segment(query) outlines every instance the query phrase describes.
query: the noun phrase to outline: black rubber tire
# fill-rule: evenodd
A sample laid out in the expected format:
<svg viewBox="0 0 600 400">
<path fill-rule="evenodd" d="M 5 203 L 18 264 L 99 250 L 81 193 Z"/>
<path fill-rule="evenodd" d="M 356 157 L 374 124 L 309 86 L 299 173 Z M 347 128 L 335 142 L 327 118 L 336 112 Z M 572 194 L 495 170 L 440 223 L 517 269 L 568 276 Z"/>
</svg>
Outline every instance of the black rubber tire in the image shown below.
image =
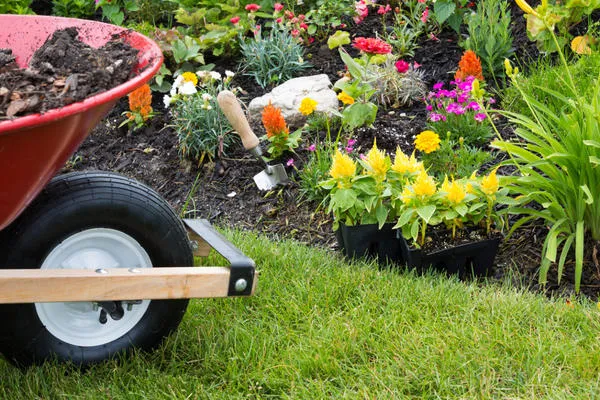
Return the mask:
<svg viewBox="0 0 600 400">
<path fill-rule="evenodd" d="M 1 232 L 0 268 L 39 268 L 46 257 L 54 247 L 73 234 L 91 228 L 111 228 L 127 234 L 134 238 L 148 254 L 153 265 L 164 266 L 193 266 L 192 250 L 183 224 L 165 200 L 152 190 L 136 181 L 113 173 L 99 172 L 77 172 L 56 177 L 13 224 Z M 140 321 L 128 333 L 113 341 L 99 346 L 85 347 L 63 342 L 50 333 L 43 325 L 38 317 L 34 304 L 0 305 L 0 352 L 10 361 L 21 366 L 35 365 L 52 358 L 84 367 L 124 353 L 134 347 L 148 351 L 158 345 L 164 337 L 178 327 L 187 307 L 188 299 L 176 300 L 153 300 Z"/>
</svg>

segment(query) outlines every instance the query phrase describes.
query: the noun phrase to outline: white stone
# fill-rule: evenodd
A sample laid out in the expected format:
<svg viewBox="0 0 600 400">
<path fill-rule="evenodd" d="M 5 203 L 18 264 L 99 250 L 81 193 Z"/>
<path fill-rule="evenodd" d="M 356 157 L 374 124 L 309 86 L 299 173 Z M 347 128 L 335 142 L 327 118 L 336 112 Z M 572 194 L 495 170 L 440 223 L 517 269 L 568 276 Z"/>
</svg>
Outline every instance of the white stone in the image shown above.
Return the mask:
<svg viewBox="0 0 600 400">
<path fill-rule="evenodd" d="M 324 112 L 330 114 L 338 110 L 338 101 L 336 92 L 332 88 L 331 82 L 326 74 L 295 78 L 290 80 L 274 88 L 271 92 L 252 100 L 248 107 L 248 118 L 252 124 L 260 124 L 263 109 L 270 101 L 275 106 L 281 108 L 283 116 L 291 129 L 301 127 L 306 121 L 306 117 L 298 111 L 301 102 L 304 98 L 309 97 L 317 102 L 317 112 Z"/>
</svg>

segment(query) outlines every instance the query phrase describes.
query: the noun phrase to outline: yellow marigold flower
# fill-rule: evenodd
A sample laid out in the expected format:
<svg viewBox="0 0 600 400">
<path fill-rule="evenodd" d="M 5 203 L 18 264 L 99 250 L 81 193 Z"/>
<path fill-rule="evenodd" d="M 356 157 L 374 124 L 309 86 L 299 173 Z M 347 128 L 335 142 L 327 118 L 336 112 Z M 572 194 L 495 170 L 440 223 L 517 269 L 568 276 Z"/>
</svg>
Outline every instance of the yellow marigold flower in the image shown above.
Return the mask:
<svg viewBox="0 0 600 400">
<path fill-rule="evenodd" d="M 416 149 L 422 151 L 427 154 L 437 150 L 440 148 L 440 140 L 439 136 L 434 132 L 430 130 L 427 130 L 422 132 L 416 137 L 414 142 Z"/>
<path fill-rule="evenodd" d="M 383 179 L 390 167 L 389 163 L 388 158 L 385 152 L 378 149 L 376 145 L 376 141 L 374 141 L 373 147 L 367 154 L 365 160 L 366 163 L 369 167 L 369 174 L 373 175 L 378 179 Z"/>
<path fill-rule="evenodd" d="M 433 177 L 429 176 L 425 171 L 421 171 L 421 172 L 412 186 L 413 192 L 414 190 L 415 195 L 420 196 L 432 196 L 436 191 L 436 185 Z"/>
<path fill-rule="evenodd" d="M 313 113 L 316 109 L 318 103 L 314 100 L 308 97 L 305 97 L 301 102 L 299 109 L 299 110 L 303 115 L 307 116 Z"/>
<path fill-rule="evenodd" d="M 405 154 L 401 150 L 399 147 L 397 147 L 394 162 L 390 169 L 399 173 L 414 173 L 419 171 L 423 169 L 422 163 L 417 161 L 413 152 L 410 158 Z"/>
<path fill-rule="evenodd" d="M 350 105 L 354 103 L 355 101 L 356 100 L 347 93 L 343 91 L 337 95 L 338 98 L 342 103 L 346 105 Z"/>
<path fill-rule="evenodd" d="M 488 195 L 492 195 L 496 193 L 499 189 L 499 181 L 496 175 L 497 167 L 489 175 L 482 178 L 481 183 L 481 190 Z"/>
<path fill-rule="evenodd" d="M 198 78 L 196 74 L 192 72 L 185 72 L 181 75 L 182 77 L 184 82 L 191 82 L 196 86 L 198 82 Z"/>
<path fill-rule="evenodd" d="M 446 197 L 449 201 L 455 204 L 458 204 L 463 201 L 466 196 L 467 192 L 465 186 L 456 181 L 452 181 L 452 183 L 450 183 L 445 191 L 447 192 Z"/>
<path fill-rule="evenodd" d="M 331 170 L 330 168 L 329 174 L 332 178 L 337 179 L 354 176 L 356 172 L 356 164 L 348 155 L 341 153 L 338 149 L 334 155 Z"/>
</svg>

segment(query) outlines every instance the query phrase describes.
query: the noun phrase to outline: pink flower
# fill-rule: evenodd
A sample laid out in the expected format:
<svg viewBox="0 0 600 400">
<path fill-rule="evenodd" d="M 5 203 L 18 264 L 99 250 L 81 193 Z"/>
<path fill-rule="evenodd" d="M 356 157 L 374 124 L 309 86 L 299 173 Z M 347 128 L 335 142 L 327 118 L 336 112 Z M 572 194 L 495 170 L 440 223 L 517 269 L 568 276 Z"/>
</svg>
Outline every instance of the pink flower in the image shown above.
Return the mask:
<svg viewBox="0 0 600 400">
<path fill-rule="evenodd" d="M 290 32 L 290 33 L 293 37 L 297 37 L 299 34 L 300 33 L 298 29 L 292 29 Z"/>
<path fill-rule="evenodd" d="M 367 159 L 366 155 L 364 154 L 360 154 L 359 156 L 362 161 L 363 159 L 363 161 Z"/>
<path fill-rule="evenodd" d="M 440 41 L 438 37 L 435 34 L 431 33 L 429 35 L 429 39 L 435 41 Z"/>
<path fill-rule="evenodd" d="M 426 8 L 423 12 L 421 17 L 420 18 L 421 22 L 425 24 L 427 22 L 429 13 L 429 9 L 427 6 Z"/>
<path fill-rule="evenodd" d="M 303 22 L 304 23 L 300 23 L 299 27 L 302 29 L 306 30 L 308 29 L 308 25 L 307 24 Z"/>
<path fill-rule="evenodd" d="M 306 17 L 304 14 L 300 14 L 299 16 L 298 14 L 298 18 L 300 21 L 304 21 Z"/>
<path fill-rule="evenodd" d="M 470 92 L 472 88 L 472 81 L 468 80 L 466 81 L 457 83 L 459 84 L 457 85 L 459 89 L 466 92 Z"/>
<path fill-rule="evenodd" d="M 486 119 L 486 114 L 482 113 L 478 113 L 474 115 L 474 119 L 479 122 L 481 122 Z"/>
<path fill-rule="evenodd" d="M 478 103 L 474 101 L 471 101 L 466 107 L 467 109 L 471 109 L 475 111 L 479 110 L 480 108 Z"/>
<path fill-rule="evenodd" d="M 274 6 L 275 13 L 276 12 L 278 12 L 283 10 L 284 8 L 283 4 L 279 3 L 275 3 Z"/>
<path fill-rule="evenodd" d="M 356 144 L 357 140 L 353 139 L 349 139 L 347 143 L 348 146 L 354 146 Z"/>
<path fill-rule="evenodd" d="M 240 17 L 239 16 L 235 16 L 230 19 L 230 22 L 235 25 L 239 23 L 240 19 Z"/>
<path fill-rule="evenodd" d="M 457 100 L 461 104 L 466 102 L 469 98 L 470 97 L 468 93 L 460 93 L 462 94 L 458 95 Z"/>
<path fill-rule="evenodd" d="M 385 6 L 380 6 L 377 12 L 378 14 L 383 15 L 384 15 L 391 11 L 391 8 L 389 4 L 388 4 L 384 7 Z"/>
<path fill-rule="evenodd" d="M 395 64 L 395 66 L 398 72 L 401 73 L 405 73 L 409 70 L 410 66 L 406 61 L 402 60 L 398 60 Z"/>
<path fill-rule="evenodd" d="M 443 88 L 444 84 L 445 83 L 440 81 L 433 85 L 433 89 L 435 90 L 439 90 Z"/>
<path fill-rule="evenodd" d="M 299 18 L 296 17 L 292 18 L 290 22 L 293 24 L 294 24 L 298 23 L 298 19 Z"/>
<path fill-rule="evenodd" d="M 354 38 L 353 47 L 368 54 L 389 54 L 392 50 L 392 46 L 386 42 L 382 40 L 377 38 L 372 38 L 359 37 Z"/>
<path fill-rule="evenodd" d="M 276 19 L 276 23 L 280 24 L 281 22 L 282 24 L 282 18 L 280 17 Z"/>
<path fill-rule="evenodd" d="M 416 0 L 419 2 L 417 3 L 422 3 L 422 4 L 426 3 L 427 0 Z"/>
<path fill-rule="evenodd" d="M 350 153 L 354 150 L 353 147 L 347 146 L 345 149 L 346 153 Z"/>
<path fill-rule="evenodd" d="M 308 43 L 311 44 L 315 41 L 315 38 L 313 37 L 309 37 L 308 39 Z"/>
<path fill-rule="evenodd" d="M 433 122 L 437 122 L 441 120 L 446 121 L 446 116 L 443 115 L 438 113 L 432 113 L 429 115 L 429 119 Z"/>
<path fill-rule="evenodd" d="M 491 98 L 487 101 L 489 101 L 489 104 L 495 104 L 496 102 L 497 101 L 493 98 Z"/>
<path fill-rule="evenodd" d="M 262 7 L 257 4 L 253 3 L 252 3 L 245 6 L 245 10 L 249 12 L 255 12 L 259 10 Z"/>
<path fill-rule="evenodd" d="M 294 13 L 288 10 L 287 9 L 284 13 L 285 17 L 288 19 L 292 19 L 294 17 Z"/>
<path fill-rule="evenodd" d="M 415 70 L 421 67 L 421 64 L 417 63 L 418 62 L 413 62 L 413 69 L 415 69 Z"/>
<path fill-rule="evenodd" d="M 341 23 L 343 24 L 340 24 L 340 28 L 343 28 L 341 29 L 346 28 L 347 25 L 345 23 Z"/>
<path fill-rule="evenodd" d="M 368 7 L 365 1 L 366 0 L 361 0 L 355 3 L 355 11 L 357 15 L 357 16 L 354 17 L 354 20 L 357 24 L 363 21 L 368 15 Z"/>
<path fill-rule="evenodd" d="M 294 159 L 292 158 L 290 159 L 286 162 L 286 166 L 291 167 L 289 166 L 294 166 Z"/>
<path fill-rule="evenodd" d="M 306 149 L 311 152 L 317 151 L 316 150 L 316 144 L 312 144 Z"/>
<path fill-rule="evenodd" d="M 428 111 L 432 111 L 433 110 L 433 106 L 429 104 L 426 106 L 426 110 Z"/>
</svg>

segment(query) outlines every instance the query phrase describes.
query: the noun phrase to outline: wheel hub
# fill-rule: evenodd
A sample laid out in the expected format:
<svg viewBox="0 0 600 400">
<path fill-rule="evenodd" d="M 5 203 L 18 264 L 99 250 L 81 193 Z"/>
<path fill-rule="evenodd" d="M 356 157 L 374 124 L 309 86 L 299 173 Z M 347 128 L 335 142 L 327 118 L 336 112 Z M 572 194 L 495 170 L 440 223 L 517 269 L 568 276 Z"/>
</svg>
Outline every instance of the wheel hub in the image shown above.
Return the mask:
<svg viewBox="0 0 600 400">
<path fill-rule="evenodd" d="M 125 302 L 125 308 L 122 301 L 94 302 L 35 303 L 36 311 L 40 320 L 49 332 L 61 341 L 77 346 L 99 346 L 113 341 L 129 332 L 142 318 L 149 306 L 150 300 Z M 101 268 L 152 268 L 150 257 L 134 238 L 117 230 L 105 228 L 93 228 L 73 234 L 53 248 L 42 264 L 41 269 L 90 269 L 95 270 Z"/>
</svg>

